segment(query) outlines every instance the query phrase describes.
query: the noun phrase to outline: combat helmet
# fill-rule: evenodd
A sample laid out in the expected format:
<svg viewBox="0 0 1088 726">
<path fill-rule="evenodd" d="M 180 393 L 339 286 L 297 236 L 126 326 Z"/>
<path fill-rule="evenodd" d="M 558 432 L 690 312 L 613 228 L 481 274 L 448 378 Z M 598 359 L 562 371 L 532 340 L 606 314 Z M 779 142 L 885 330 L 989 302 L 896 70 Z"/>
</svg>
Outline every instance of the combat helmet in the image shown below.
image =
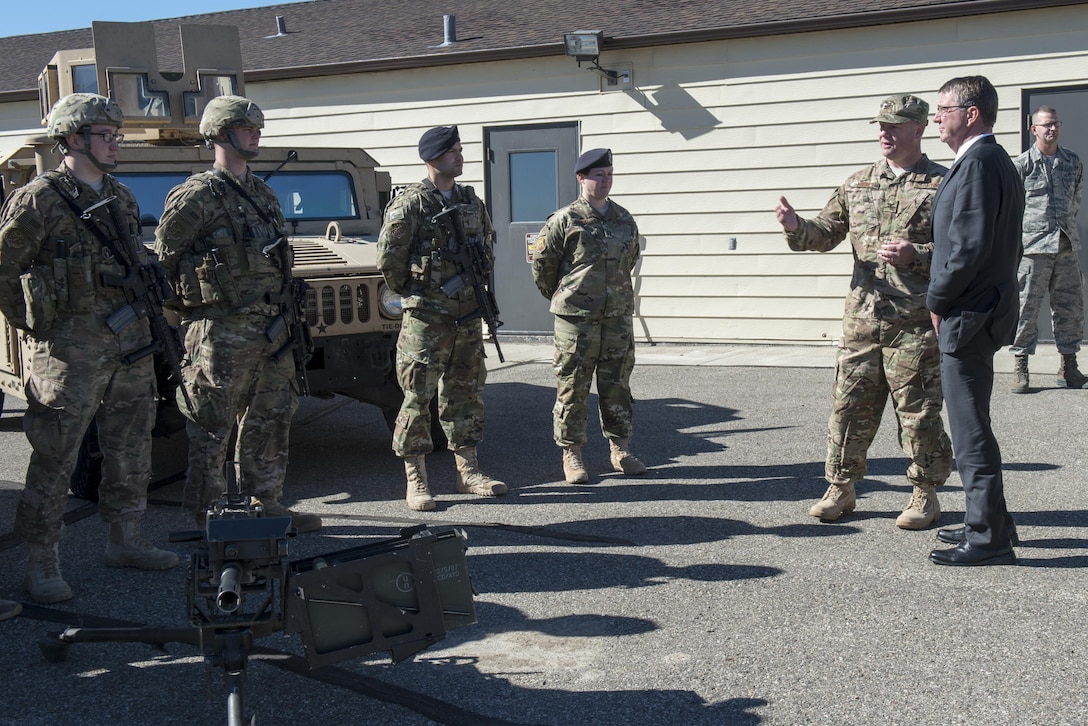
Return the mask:
<svg viewBox="0 0 1088 726">
<path fill-rule="evenodd" d="M 235 95 L 223 95 L 213 98 L 206 106 L 198 128 L 209 148 L 212 148 L 221 132 L 226 132 L 227 141 L 239 154 L 248 159 L 256 157 L 257 152 L 242 149 L 238 144 L 233 129 L 241 127 L 263 128 L 265 124 L 264 115 L 260 108 L 247 98 Z"/>
<path fill-rule="evenodd" d="M 85 142 L 83 149 L 78 151 L 88 157 L 97 168 L 104 172 L 109 172 L 116 168 L 117 164 L 104 164 L 90 153 L 91 142 L 90 129 L 92 125 L 107 125 L 119 128 L 124 125 L 124 117 L 121 107 L 113 100 L 101 95 L 90 93 L 72 93 L 58 100 L 50 112 L 47 123 L 47 136 L 57 141 L 59 147 L 65 155 L 71 153 L 65 139 L 72 134 L 82 134 Z"/>
</svg>

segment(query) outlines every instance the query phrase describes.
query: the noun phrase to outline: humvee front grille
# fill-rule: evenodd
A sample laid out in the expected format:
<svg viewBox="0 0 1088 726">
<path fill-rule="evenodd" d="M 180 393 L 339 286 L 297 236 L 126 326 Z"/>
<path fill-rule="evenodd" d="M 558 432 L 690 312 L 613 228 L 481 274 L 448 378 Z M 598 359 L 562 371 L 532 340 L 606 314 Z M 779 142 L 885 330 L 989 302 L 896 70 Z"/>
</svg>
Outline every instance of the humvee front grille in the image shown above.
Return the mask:
<svg viewBox="0 0 1088 726">
<path fill-rule="evenodd" d="M 311 281 L 305 297 L 304 313 L 308 323 L 319 334 L 336 334 L 336 327 L 369 322 L 371 316 L 370 285 L 366 283 L 353 283 L 342 281 Z"/>
</svg>

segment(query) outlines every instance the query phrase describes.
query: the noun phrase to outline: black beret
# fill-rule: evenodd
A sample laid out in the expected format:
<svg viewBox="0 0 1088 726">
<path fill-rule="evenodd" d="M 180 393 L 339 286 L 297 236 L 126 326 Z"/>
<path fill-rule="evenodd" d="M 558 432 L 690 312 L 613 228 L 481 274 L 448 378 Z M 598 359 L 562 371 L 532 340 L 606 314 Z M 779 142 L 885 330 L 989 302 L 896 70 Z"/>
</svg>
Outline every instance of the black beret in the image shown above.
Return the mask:
<svg viewBox="0 0 1088 726">
<path fill-rule="evenodd" d="M 575 173 L 583 173 L 593 168 L 613 166 L 612 155 L 610 149 L 602 148 L 597 148 L 585 152 L 578 157 L 575 166 Z"/>
<path fill-rule="evenodd" d="M 446 127 L 436 127 L 425 132 L 418 142 L 418 149 L 420 158 L 425 161 L 435 159 L 450 150 L 455 144 L 460 142 L 457 125 Z"/>
</svg>

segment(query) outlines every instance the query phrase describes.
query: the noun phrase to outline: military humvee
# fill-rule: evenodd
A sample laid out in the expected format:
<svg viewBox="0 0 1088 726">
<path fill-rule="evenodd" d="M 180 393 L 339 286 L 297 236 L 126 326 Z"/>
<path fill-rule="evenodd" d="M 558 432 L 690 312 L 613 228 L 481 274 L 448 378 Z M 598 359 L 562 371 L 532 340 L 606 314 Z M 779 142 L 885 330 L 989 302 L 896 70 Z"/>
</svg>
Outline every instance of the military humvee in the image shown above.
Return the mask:
<svg viewBox="0 0 1088 726">
<path fill-rule="evenodd" d="M 388 173 L 376 171 L 377 162 L 360 148 L 276 148 L 262 145 L 260 156 L 249 165 L 276 190 L 286 219 L 295 262 L 294 274 L 309 283 L 304 311 L 315 341 L 315 352 L 306 369 L 311 396 L 330 397 L 337 393 L 379 406 L 391 426 L 403 397 L 393 374 L 392 358 L 401 318 L 401 299 L 387 288 L 376 266 L 376 240 L 391 187 Z M 213 158 L 196 131 L 206 102 L 220 94 L 244 94 L 238 29 L 228 26 L 180 26 L 180 40 L 184 69 L 174 72 L 160 72 L 152 23 L 92 23 L 94 48 L 58 51 L 38 79 L 43 123 L 55 101 L 72 92 L 94 92 L 111 97 L 122 106 L 126 121 L 116 177 L 132 189 L 139 203 L 146 242 L 150 244 L 168 191 L 191 174 L 211 168 Z M 53 141 L 43 136 L 28 138 L 22 147 L 0 161 L 3 196 L 61 162 Z M 24 379 L 22 335 L 0 317 L 0 407 L 5 393 L 23 398 Z M 97 444 L 95 431 L 90 431 L 72 489 L 81 496 L 97 492 L 93 452 Z M 160 406 L 156 433 L 176 431 L 183 423 L 174 403 L 174 384 L 160 375 Z"/>
</svg>

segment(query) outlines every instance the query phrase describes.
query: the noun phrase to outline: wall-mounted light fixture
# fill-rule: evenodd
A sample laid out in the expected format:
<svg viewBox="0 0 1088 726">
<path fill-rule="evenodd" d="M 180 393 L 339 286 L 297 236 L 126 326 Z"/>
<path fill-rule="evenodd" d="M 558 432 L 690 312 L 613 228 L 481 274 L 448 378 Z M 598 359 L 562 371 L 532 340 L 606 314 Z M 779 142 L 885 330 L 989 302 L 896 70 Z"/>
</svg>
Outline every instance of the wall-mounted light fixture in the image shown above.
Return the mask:
<svg viewBox="0 0 1088 726">
<path fill-rule="evenodd" d="M 591 63 L 590 69 L 605 78 L 609 86 L 618 85 L 621 81 L 626 84 L 630 82 L 630 71 L 626 69 L 622 70 L 607 69 L 600 66 L 598 61 L 603 41 L 603 31 L 597 30 L 578 30 L 564 35 L 565 54 L 574 57 L 580 68 L 583 62 Z"/>
</svg>

